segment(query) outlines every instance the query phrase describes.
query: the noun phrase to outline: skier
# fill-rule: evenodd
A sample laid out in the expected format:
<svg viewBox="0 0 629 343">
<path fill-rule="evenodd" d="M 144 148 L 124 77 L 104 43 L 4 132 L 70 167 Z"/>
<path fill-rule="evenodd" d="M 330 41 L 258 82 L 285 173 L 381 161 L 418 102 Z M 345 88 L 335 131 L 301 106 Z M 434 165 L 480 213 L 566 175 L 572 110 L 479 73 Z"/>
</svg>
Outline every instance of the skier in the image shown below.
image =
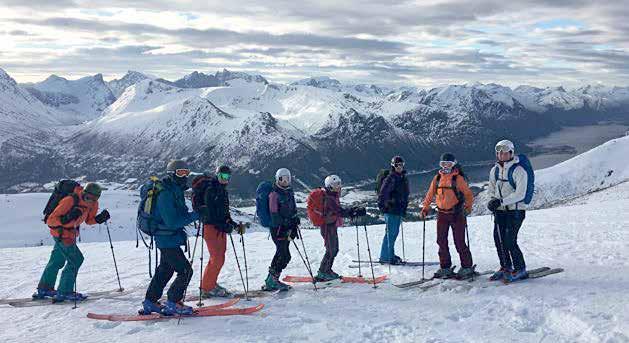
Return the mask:
<svg viewBox="0 0 629 343">
<path fill-rule="evenodd" d="M 394 156 L 391 161 L 391 166 L 387 176 L 383 178 L 378 197 L 378 203 L 379 209 L 383 212 L 386 225 L 386 232 L 382 244 L 379 263 L 387 263 L 395 265 L 402 264 L 402 259 L 394 254 L 395 243 L 401 223 L 402 217 L 406 215 L 409 195 L 409 186 L 404 167 L 405 163 L 403 158 L 399 156 Z"/>
<path fill-rule="evenodd" d="M 340 178 L 336 175 L 330 175 L 325 178 L 324 183 L 324 188 L 313 191 L 310 196 L 312 202 L 317 197 L 316 202 L 321 204 L 321 211 L 317 214 L 322 217 L 323 225 L 320 226 L 320 233 L 323 238 L 326 251 L 324 256 L 321 261 L 318 273 L 314 280 L 321 282 L 339 279 L 341 276 L 332 270 L 334 260 L 339 250 L 338 232 L 337 230 L 339 226 L 343 225 L 343 217 L 349 217 L 366 216 L 366 208 L 355 207 L 345 208 L 340 205 L 340 198 L 342 183 Z"/>
<path fill-rule="evenodd" d="M 87 296 L 74 291 L 78 271 L 84 260 L 83 256 L 76 243 L 76 239 L 80 234 L 80 226 L 83 222 L 89 225 L 102 224 L 111 218 L 108 210 L 103 210 L 100 214 L 96 214 L 99 207 L 98 199 L 100 198 L 103 189 L 98 183 L 89 183 L 83 188 L 79 186 L 75 187 L 73 193 L 61 199 L 58 204 L 47 218 L 46 222 L 55 243 L 48 262 L 44 270 L 33 298 L 40 299 L 52 297 L 54 302 L 62 302 L 66 300 L 85 300 Z M 55 291 L 54 287 L 56 283 L 58 272 L 63 267 L 58 289 Z"/>
<path fill-rule="evenodd" d="M 154 236 L 155 242 L 161 254 L 161 260 L 149 285 L 143 303 L 143 314 L 160 313 L 165 315 L 186 314 L 193 314 L 192 307 L 183 304 L 183 296 L 193 275 L 193 270 L 181 247 L 186 244 L 187 235 L 183 228 L 199 218 L 197 212 L 189 212 L 184 197 L 184 191 L 188 188 L 187 184 L 190 170 L 186 162 L 182 160 L 172 160 L 168 163 L 166 171 L 167 176 L 161 180 L 162 189 L 159 194 L 153 212 L 153 217 L 161 231 L 168 231 L 172 234 Z M 165 305 L 161 305 L 158 301 L 162 296 L 164 288 L 171 278 L 174 272 L 177 272 L 177 276 L 169 288 Z"/>
<path fill-rule="evenodd" d="M 492 198 L 487 204 L 487 208 L 494 213 L 494 239 L 501 268 L 490 277 L 491 280 L 499 280 L 505 278 L 508 282 L 527 278 L 528 274 L 526 270 L 525 260 L 517 242 L 518 233 L 525 217 L 526 204 L 524 200 L 527 194 L 528 174 L 519 157 L 515 155 L 513 142 L 507 140 L 502 140 L 496 144 L 495 149 L 497 162 L 490 172 L 488 192 Z M 512 178 L 513 185 L 508 179 Z"/>
<path fill-rule="evenodd" d="M 276 249 L 263 290 L 271 291 L 276 290 L 287 290 L 291 287 L 281 282 L 279 279 L 281 273 L 286 267 L 291 259 L 289 247 L 292 240 L 298 238 L 298 229 L 300 222 L 297 211 L 294 193 L 291 187 L 292 178 L 289 170 L 285 168 L 279 168 L 275 175 L 275 182 L 272 190 L 269 194 L 269 206 L 271 217 L 271 224 L 270 233 Z"/>
<path fill-rule="evenodd" d="M 448 243 L 449 228 L 452 227 L 455 246 L 460 258 L 461 266 L 455 277 L 463 279 L 468 278 L 474 275 L 472 256 L 470 250 L 465 241 L 467 224 L 466 217 L 471 211 L 473 203 L 473 194 L 470 189 L 453 154 L 449 153 L 443 153 L 439 163 L 440 169 L 433 179 L 423 202 L 423 207 L 420 214 L 421 218 L 425 219 L 429 212 L 431 203 L 435 197 L 438 211 L 437 216 L 437 242 L 439 246 L 440 269 L 435 273 L 434 278 L 447 278 L 454 277 Z"/>
<path fill-rule="evenodd" d="M 217 168 L 214 177 L 202 179 L 205 177 L 197 178 L 193 183 L 193 189 L 197 187 L 196 184 L 205 181 L 205 186 L 201 187 L 202 195 L 202 203 L 197 210 L 204 225 L 203 232 L 203 237 L 206 243 L 210 256 L 208 263 L 205 268 L 201 285 L 201 298 L 220 297 L 228 297 L 232 296 L 231 292 L 216 283 L 225 260 L 227 236 L 237 227 L 240 234 L 244 234 L 244 226 L 240 226 L 231 218 L 229 204 L 229 195 L 226 187 L 229 183 L 231 178 L 231 170 L 228 166 L 222 165 Z"/>
</svg>

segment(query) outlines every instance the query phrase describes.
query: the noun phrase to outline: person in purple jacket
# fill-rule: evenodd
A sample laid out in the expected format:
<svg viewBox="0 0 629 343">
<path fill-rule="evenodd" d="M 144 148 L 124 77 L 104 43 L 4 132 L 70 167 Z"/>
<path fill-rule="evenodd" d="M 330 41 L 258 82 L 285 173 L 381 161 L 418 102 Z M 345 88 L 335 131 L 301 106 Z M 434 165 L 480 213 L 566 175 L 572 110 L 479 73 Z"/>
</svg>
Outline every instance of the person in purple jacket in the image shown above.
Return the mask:
<svg viewBox="0 0 629 343">
<path fill-rule="evenodd" d="M 294 193 L 291 187 L 292 176 L 289 170 L 285 168 L 281 168 L 276 172 L 274 185 L 272 190 L 269 194 L 269 207 L 271 215 L 271 226 L 270 231 L 272 239 L 276 247 L 276 251 L 269 269 L 269 273 L 262 288 L 264 290 L 270 291 L 279 290 L 287 290 L 291 288 L 279 280 L 281 272 L 285 269 L 291 259 L 290 249 L 290 241 L 298 237 L 298 228 L 300 223 L 300 219 L 297 215 L 297 210 Z"/>
<path fill-rule="evenodd" d="M 383 212 L 386 225 L 386 232 L 382 244 L 380 258 L 380 263 L 392 264 L 395 265 L 403 263 L 402 259 L 394 253 L 395 242 L 398 235 L 402 217 L 406 215 L 408 205 L 409 193 L 409 185 L 404 167 L 405 163 L 404 159 L 400 156 L 394 156 L 391 161 L 391 167 L 390 171 L 382 183 L 378 197 L 378 203 L 379 209 Z"/>
</svg>

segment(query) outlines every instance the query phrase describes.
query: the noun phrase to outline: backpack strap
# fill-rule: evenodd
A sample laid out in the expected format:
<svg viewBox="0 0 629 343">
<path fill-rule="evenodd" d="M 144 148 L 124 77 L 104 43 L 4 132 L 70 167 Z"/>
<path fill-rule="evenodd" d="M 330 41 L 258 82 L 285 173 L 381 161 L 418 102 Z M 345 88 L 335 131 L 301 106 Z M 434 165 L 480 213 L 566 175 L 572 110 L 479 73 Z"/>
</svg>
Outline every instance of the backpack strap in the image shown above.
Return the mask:
<svg viewBox="0 0 629 343">
<path fill-rule="evenodd" d="M 507 179 L 512 188 L 515 189 L 516 187 L 515 180 L 514 182 L 513 174 L 515 170 L 520 165 L 519 161 L 518 163 L 513 164 L 509 169 L 507 173 Z"/>
</svg>

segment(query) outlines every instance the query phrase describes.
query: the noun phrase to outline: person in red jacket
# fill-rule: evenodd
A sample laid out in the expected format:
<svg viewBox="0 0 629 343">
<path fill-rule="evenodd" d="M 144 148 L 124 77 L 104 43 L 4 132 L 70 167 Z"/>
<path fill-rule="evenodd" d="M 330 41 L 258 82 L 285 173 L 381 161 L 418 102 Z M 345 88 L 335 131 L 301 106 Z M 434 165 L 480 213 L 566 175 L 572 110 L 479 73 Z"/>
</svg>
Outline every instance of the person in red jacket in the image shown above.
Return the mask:
<svg viewBox="0 0 629 343">
<path fill-rule="evenodd" d="M 103 190 L 101 186 L 95 183 L 88 183 L 84 188 L 76 187 L 73 193 L 62 199 L 46 221 L 55 242 L 49 261 L 44 270 L 37 288 L 37 292 L 33 295 L 33 299 L 42 299 L 48 297 L 53 297 L 53 301 L 60 302 L 67 300 L 84 300 L 87 296 L 74 291 L 77 274 L 84 258 L 76 244 L 76 240 L 80 233 L 80 225 L 84 223 L 91 225 L 103 223 L 110 219 L 109 211 L 105 210 L 97 215 L 99 205 L 98 200 Z M 58 288 L 55 292 L 55 285 L 60 268 L 63 268 Z"/>
</svg>

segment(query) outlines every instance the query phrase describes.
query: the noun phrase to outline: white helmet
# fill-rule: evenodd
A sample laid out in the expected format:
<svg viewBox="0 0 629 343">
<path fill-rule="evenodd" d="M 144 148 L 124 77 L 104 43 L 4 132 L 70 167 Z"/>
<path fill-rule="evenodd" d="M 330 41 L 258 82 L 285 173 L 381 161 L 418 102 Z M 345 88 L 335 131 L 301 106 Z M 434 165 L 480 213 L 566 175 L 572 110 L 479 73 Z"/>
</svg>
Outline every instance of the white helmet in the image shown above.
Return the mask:
<svg viewBox="0 0 629 343">
<path fill-rule="evenodd" d="M 276 171 L 275 178 L 276 182 L 278 182 L 283 178 L 288 178 L 289 184 L 292 180 L 291 176 L 291 172 L 286 168 L 281 168 Z"/>
<path fill-rule="evenodd" d="M 336 175 L 329 175 L 331 176 L 327 176 L 324 181 L 324 184 L 326 188 L 334 188 L 341 187 L 342 182 L 340 177 Z"/>
<path fill-rule="evenodd" d="M 496 153 L 501 152 L 511 152 L 513 156 L 515 153 L 514 148 L 514 144 L 509 140 L 501 140 L 496 144 L 495 149 Z"/>
</svg>

